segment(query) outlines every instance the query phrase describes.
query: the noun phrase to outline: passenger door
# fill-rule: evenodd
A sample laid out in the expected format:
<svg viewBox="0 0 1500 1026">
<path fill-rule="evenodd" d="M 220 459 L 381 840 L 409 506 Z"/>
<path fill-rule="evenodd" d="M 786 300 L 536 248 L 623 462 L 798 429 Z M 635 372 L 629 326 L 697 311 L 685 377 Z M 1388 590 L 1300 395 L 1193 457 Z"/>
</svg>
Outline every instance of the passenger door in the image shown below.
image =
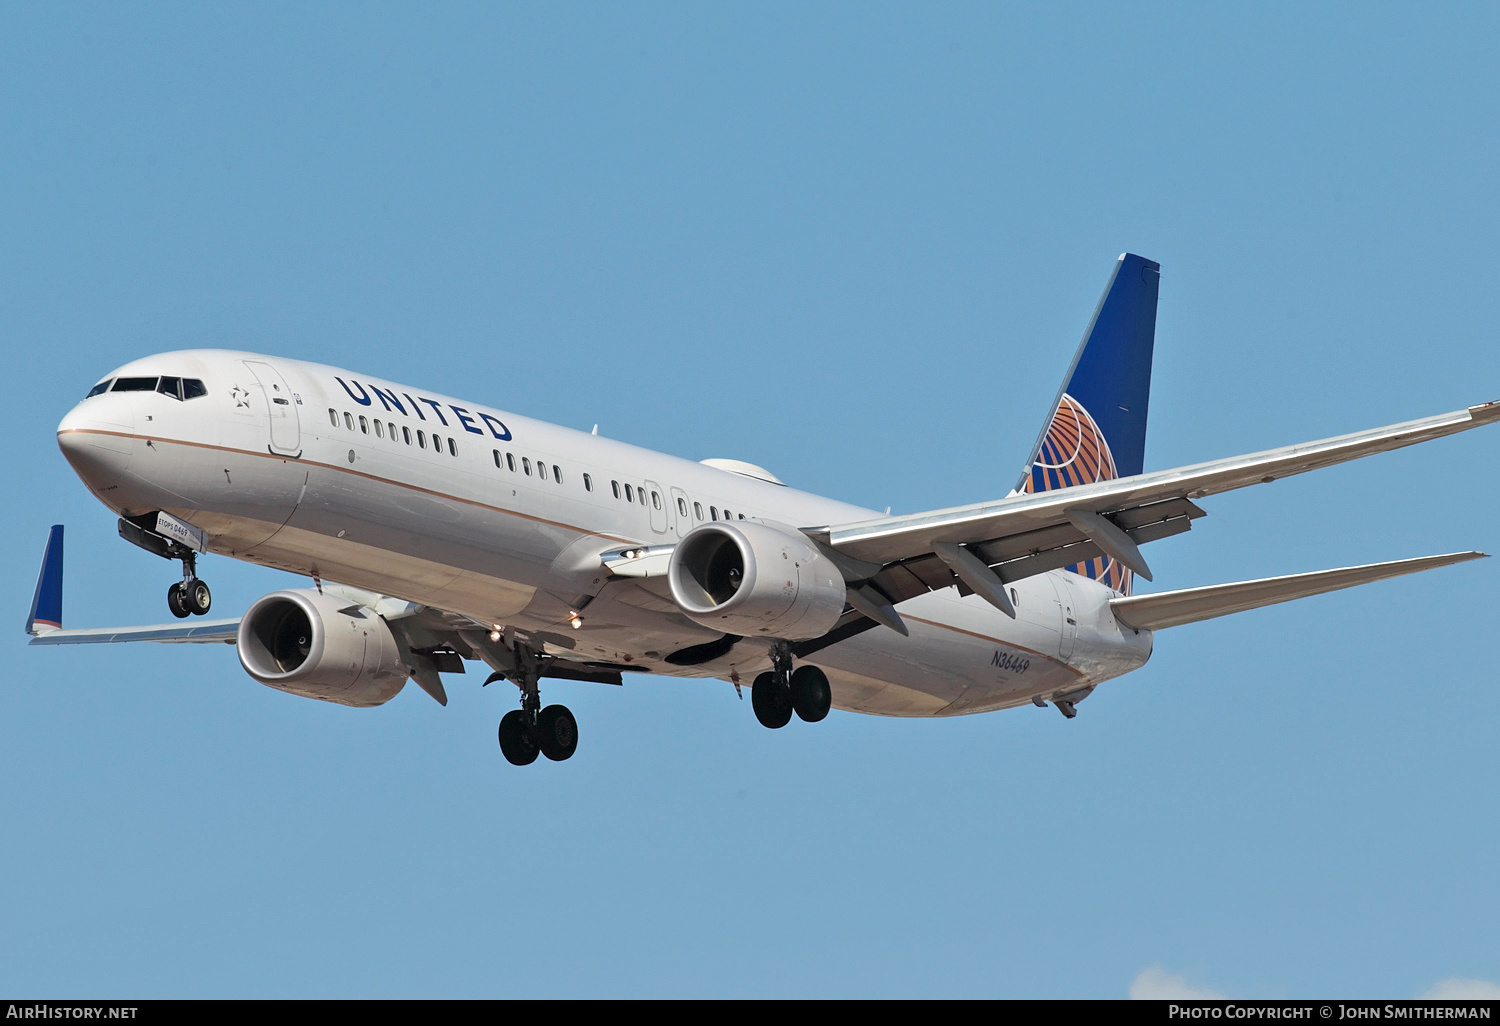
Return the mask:
<svg viewBox="0 0 1500 1026">
<path fill-rule="evenodd" d="M 290 455 L 300 455 L 300 424 L 295 398 L 280 373 L 272 366 L 263 361 L 243 361 L 260 386 L 268 414 L 270 437 L 269 447 L 272 452 Z"/>
<path fill-rule="evenodd" d="M 1078 632 L 1077 601 L 1078 590 L 1075 585 L 1076 575 L 1070 571 L 1055 571 L 1047 574 L 1055 589 L 1060 613 L 1060 633 L 1059 656 L 1065 662 L 1070 659 L 1075 649 Z"/>
</svg>

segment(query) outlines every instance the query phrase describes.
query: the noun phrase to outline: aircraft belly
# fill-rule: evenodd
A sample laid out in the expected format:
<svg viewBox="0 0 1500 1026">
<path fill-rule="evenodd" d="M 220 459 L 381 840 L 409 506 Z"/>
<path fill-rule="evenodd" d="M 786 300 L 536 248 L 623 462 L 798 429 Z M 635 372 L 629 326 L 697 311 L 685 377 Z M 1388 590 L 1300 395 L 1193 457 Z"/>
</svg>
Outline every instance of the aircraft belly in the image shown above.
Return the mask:
<svg viewBox="0 0 1500 1026">
<path fill-rule="evenodd" d="M 836 707 L 876 715 L 907 716 L 958 715 L 1023 704 L 1034 695 L 1079 686 L 1079 673 L 1056 658 L 1057 633 L 1044 623 L 1008 618 L 974 595 L 964 599 L 954 591 L 933 593 L 903 602 L 898 607 L 911 632 L 908 638 L 879 627 L 814 654 L 807 659 L 828 671 Z"/>
<path fill-rule="evenodd" d="M 522 583 L 453 566 L 355 540 L 332 538 L 288 523 L 247 557 L 258 563 L 302 574 L 316 574 L 321 578 L 444 610 L 462 612 L 484 622 L 505 622 L 529 606 L 536 589 Z"/>
</svg>

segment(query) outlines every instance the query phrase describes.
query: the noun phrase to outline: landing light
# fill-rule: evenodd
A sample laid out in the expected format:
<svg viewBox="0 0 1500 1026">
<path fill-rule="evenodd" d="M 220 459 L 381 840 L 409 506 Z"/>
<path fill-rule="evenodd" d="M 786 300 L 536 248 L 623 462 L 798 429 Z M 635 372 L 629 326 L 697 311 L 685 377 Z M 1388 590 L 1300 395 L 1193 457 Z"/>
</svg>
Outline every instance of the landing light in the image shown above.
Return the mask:
<svg viewBox="0 0 1500 1026">
<path fill-rule="evenodd" d="M 569 617 L 569 621 L 572 628 L 576 630 L 581 628 L 582 624 L 582 619 L 577 612 L 570 612 Z"/>
</svg>

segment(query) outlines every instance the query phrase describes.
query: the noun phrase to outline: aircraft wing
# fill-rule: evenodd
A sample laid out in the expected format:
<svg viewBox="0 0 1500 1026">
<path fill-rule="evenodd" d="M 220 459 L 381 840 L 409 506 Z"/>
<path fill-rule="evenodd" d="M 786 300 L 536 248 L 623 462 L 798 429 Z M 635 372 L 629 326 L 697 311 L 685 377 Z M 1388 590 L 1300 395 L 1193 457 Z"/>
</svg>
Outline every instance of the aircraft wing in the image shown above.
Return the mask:
<svg viewBox="0 0 1500 1026">
<path fill-rule="evenodd" d="M 1485 553 L 1471 551 L 1329 570 L 1114 599 L 1109 603 L 1116 618 L 1127 626 L 1140 630 L 1159 630 L 1390 578 L 1486 557 Z"/>
<path fill-rule="evenodd" d="M 802 529 L 838 561 L 849 579 L 871 582 L 894 603 L 927 591 L 958 584 L 962 590 L 977 592 L 1011 615 L 1001 584 L 1107 554 L 1149 579 L 1151 575 L 1139 551 L 1139 544 L 1188 530 L 1191 520 L 1206 514 L 1191 501 L 1204 496 L 1267 482 L 1448 435 L 1500 420 L 1500 401 L 1463 410 L 1356 433 L 1172 469 L 1037 493 L 1022 493 L 991 502 L 854 523 Z"/>
<path fill-rule="evenodd" d="M 236 643 L 240 618 L 233 618 L 177 624 L 165 624 L 104 628 L 41 630 L 29 640 L 29 645 L 47 645 L 109 643 L 143 641 L 173 643 Z"/>
</svg>

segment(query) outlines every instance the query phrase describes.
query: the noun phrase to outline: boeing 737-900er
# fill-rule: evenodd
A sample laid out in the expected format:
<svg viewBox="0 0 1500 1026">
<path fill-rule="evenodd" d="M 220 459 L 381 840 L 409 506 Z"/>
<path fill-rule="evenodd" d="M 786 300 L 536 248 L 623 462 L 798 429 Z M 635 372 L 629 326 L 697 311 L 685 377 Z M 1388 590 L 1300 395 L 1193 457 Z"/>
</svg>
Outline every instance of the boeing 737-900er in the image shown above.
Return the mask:
<svg viewBox="0 0 1500 1026">
<path fill-rule="evenodd" d="M 1500 419 L 1497 402 L 1372 430 L 1164 471 L 1143 471 L 1160 265 L 1130 253 L 1120 256 L 1038 440 L 1008 496 L 971 505 L 892 516 L 792 489 L 761 467 L 725 458 L 691 462 L 461 399 L 300 360 L 218 350 L 175 351 L 130 362 L 94 385 L 56 430 L 61 451 L 98 499 L 116 513 L 122 538 L 182 566 L 167 603 L 181 623 L 102 629 L 62 628 L 62 526 L 52 527 L 27 628 L 34 645 L 139 641 L 231 643 L 250 677 L 282 692 L 360 708 L 389 702 L 409 680 L 446 705 L 443 678 L 476 659 L 519 689 L 519 706 L 499 722 L 499 745 L 510 763 L 568 759 L 577 748 L 577 723 L 565 705 L 543 705 L 538 687 L 546 677 L 611 684 L 638 672 L 749 683 L 754 714 L 767 728 L 823 719 L 831 708 L 888 716 L 951 716 L 1050 702 L 1068 718 L 1099 684 L 1145 664 L 1160 629 L 1481 557 L 1465 552 L 1175 591 L 1134 594 L 1135 578 L 1153 579 L 1141 546 L 1189 530 L 1204 497 L 1452 434 Z M 207 552 L 303 574 L 313 586 L 270 592 L 235 619 L 203 620 L 212 599 L 196 563 Z"/>
</svg>

